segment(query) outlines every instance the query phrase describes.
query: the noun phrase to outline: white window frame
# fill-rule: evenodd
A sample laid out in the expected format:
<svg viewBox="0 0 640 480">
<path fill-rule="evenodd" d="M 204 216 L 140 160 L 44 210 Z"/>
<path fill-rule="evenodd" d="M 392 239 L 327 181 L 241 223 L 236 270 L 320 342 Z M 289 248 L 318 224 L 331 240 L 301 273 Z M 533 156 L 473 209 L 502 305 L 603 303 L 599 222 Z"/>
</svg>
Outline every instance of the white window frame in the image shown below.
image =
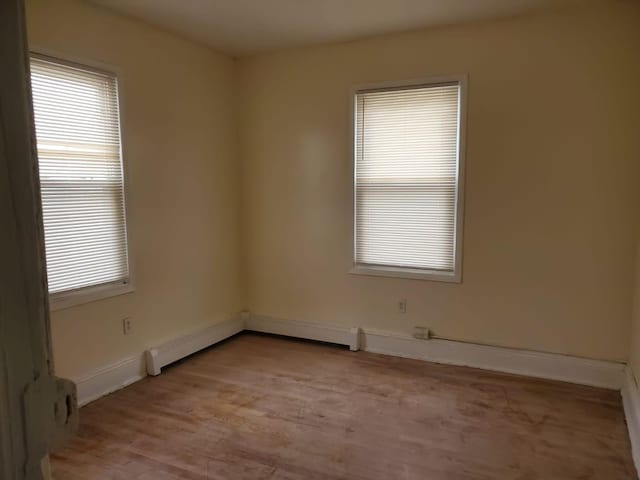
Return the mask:
<svg viewBox="0 0 640 480">
<path fill-rule="evenodd" d="M 123 185 L 128 265 L 129 274 L 127 280 L 123 282 L 119 281 L 100 284 L 52 294 L 49 295 L 49 306 L 51 311 L 57 311 L 88 303 L 135 292 L 135 280 L 133 248 L 131 230 L 131 210 L 130 205 L 131 201 L 129 176 L 125 146 L 125 122 L 123 92 L 120 68 L 91 59 L 77 57 L 45 48 L 36 47 L 30 48 L 30 55 L 41 57 L 63 65 L 67 65 L 78 68 L 107 74 L 115 76 L 117 83 L 119 113 L 120 149 L 123 177 Z"/>
<path fill-rule="evenodd" d="M 456 74 L 455 75 L 437 76 L 406 81 L 392 81 L 352 86 L 350 97 L 351 129 L 350 143 L 351 171 L 353 181 L 352 196 L 352 243 L 351 247 L 352 257 L 352 267 L 349 271 L 350 274 L 424 280 L 455 283 L 462 283 L 463 226 L 464 222 L 464 188 L 466 141 L 467 103 L 468 74 Z M 456 193 L 455 245 L 454 251 L 455 257 L 453 272 L 405 267 L 362 265 L 356 263 L 356 233 L 357 229 L 356 186 L 356 95 L 361 92 L 378 90 L 436 86 L 450 83 L 458 83 L 460 88 L 459 110 L 458 147 Z"/>
</svg>

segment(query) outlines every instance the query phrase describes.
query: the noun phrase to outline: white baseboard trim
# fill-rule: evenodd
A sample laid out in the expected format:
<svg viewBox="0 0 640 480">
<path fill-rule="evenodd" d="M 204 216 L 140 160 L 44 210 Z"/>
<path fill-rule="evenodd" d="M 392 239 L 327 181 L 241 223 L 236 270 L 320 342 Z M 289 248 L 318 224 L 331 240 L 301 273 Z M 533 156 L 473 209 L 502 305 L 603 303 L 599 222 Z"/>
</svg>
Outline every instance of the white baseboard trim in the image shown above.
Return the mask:
<svg viewBox="0 0 640 480">
<path fill-rule="evenodd" d="M 169 364 L 181 359 L 228 338 L 244 330 L 244 320 L 238 317 L 206 328 L 184 336 L 179 337 L 170 341 L 149 349 L 145 352 L 147 373 L 150 375 L 159 375 L 162 368 Z"/>
<path fill-rule="evenodd" d="M 636 389 L 631 389 L 624 365 L 620 363 L 587 359 L 562 355 L 436 339 L 422 340 L 403 334 L 376 330 L 345 327 L 283 319 L 243 312 L 237 317 L 151 348 L 142 355 L 127 358 L 98 370 L 77 380 L 78 400 L 81 406 L 141 379 L 147 374 L 158 375 L 164 366 L 210 346 L 245 330 L 274 334 L 346 345 L 352 350 L 362 349 L 370 352 L 422 360 L 431 362 L 471 367 L 618 390 L 622 388 L 629 425 L 632 438 L 640 451 L 640 394 Z M 629 418 L 638 419 L 634 424 Z"/>
<path fill-rule="evenodd" d="M 439 339 L 421 340 L 408 335 L 369 329 L 343 327 L 284 319 L 252 314 L 246 321 L 247 330 L 348 345 L 353 350 L 361 349 L 370 352 L 422 360 L 437 363 L 464 366 L 527 376 L 619 390 L 622 386 L 625 365 L 621 363 L 588 359 L 564 355 L 509 348 L 497 347 Z"/>
<path fill-rule="evenodd" d="M 138 355 L 126 358 L 74 380 L 77 386 L 78 402 L 79 406 L 83 406 L 108 394 L 118 390 L 144 378 L 148 374 L 154 375 L 150 369 L 159 373 L 161 368 L 173 362 L 243 331 L 245 321 L 238 317 L 231 320 L 214 325 L 194 333 L 186 335 L 165 343 Z M 155 356 L 149 352 L 154 350 Z M 148 356 L 152 356 L 151 363 Z"/>
<path fill-rule="evenodd" d="M 360 329 L 355 327 L 345 327 L 281 319 L 267 316 L 251 314 L 246 320 L 245 329 L 251 331 L 273 334 L 332 343 L 349 346 L 352 351 L 356 351 L 359 349 Z"/>
<path fill-rule="evenodd" d="M 421 340 L 411 336 L 369 329 L 362 330 L 361 348 L 366 351 L 439 363 L 477 368 L 540 378 L 564 381 L 584 385 L 594 386 L 617 390 L 621 388 L 624 374 L 624 364 L 615 362 L 587 359 L 565 355 L 483 345 L 439 339 Z"/>
<path fill-rule="evenodd" d="M 625 415 L 628 430 L 632 449 L 632 455 L 637 472 L 640 472 L 640 392 L 635 377 L 631 368 L 627 365 L 622 389 L 622 396 Z"/>
<path fill-rule="evenodd" d="M 78 402 L 79 406 L 83 406 L 99 398 L 129 385 L 145 377 L 146 375 L 143 354 L 124 359 L 116 363 L 103 367 L 85 376 L 74 380 L 77 387 Z"/>
</svg>

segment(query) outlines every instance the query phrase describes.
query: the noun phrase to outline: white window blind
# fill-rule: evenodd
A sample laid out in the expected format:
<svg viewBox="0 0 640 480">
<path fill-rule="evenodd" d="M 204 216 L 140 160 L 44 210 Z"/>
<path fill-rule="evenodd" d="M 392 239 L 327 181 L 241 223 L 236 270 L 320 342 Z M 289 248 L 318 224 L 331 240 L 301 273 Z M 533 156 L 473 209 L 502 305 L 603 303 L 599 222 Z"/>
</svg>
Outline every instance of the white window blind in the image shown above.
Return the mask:
<svg viewBox="0 0 640 480">
<path fill-rule="evenodd" d="M 355 185 L 356 191 L 355 258 L 356 266 L 391 267 L 453 273 L 456 266 L 456 223 L 458 196 L 460 105 L 460 83 L 455 83 L 364 91 L 356 93 L 355 144 Z"/>
<path fill-rule="evenodd" d="M 112 74 L 63 63 L 45 57 L 31 56 L 31 75 L 44 224 L 49 293 L 54 294 L 99 285 L 114 283 L 127 283 L 129 275 L 119 120 L 117 82 L 116 77 Z"/>
</svg>

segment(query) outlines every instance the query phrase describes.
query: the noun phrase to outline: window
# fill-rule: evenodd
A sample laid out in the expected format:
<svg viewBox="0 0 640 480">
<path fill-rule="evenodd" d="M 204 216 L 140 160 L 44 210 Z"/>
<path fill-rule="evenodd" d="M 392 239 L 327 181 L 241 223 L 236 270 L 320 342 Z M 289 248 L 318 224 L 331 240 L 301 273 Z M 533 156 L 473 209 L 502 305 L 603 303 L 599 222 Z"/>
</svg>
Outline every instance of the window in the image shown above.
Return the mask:
<svg viewBox="0 0 640 480">
<path fill-rule="evenodd" d="M 464 77 L 398 87 L 369 88 L 357 90 L 355 96 L 355 256 L 353 273 L 453 281 L 460 281 L 462 209 L 462 167 L 463 161 L 462 132 Z"/>
<path fill-rule="evenodd" d="M 37 55 L 31 55 L 31 74 L 44 226 L 49 291 L 52 308 L 58 308 L 130 291 L 123 173 L 121 152 L 117 79 L 113 74 Z"/>
</svg>

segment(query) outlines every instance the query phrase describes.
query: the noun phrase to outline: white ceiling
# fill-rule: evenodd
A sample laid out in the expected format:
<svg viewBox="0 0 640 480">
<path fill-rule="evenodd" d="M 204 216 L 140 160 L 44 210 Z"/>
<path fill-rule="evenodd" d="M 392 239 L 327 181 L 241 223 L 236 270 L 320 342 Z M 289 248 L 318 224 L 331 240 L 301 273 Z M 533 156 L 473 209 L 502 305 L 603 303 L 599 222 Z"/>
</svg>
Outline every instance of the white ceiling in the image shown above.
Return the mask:
<svg viewBox="0 0 640 480">
<path fill-rule="evenodd" d="M 240 56 L 284 48 L 349 40 L 391 32 L 404 31 L 423 27 L 510 16 L 551 7 L 563 6 L 585 0 L 90 0 L 91 2 L 139 19 L 231 55 Z"/>
</svg>

